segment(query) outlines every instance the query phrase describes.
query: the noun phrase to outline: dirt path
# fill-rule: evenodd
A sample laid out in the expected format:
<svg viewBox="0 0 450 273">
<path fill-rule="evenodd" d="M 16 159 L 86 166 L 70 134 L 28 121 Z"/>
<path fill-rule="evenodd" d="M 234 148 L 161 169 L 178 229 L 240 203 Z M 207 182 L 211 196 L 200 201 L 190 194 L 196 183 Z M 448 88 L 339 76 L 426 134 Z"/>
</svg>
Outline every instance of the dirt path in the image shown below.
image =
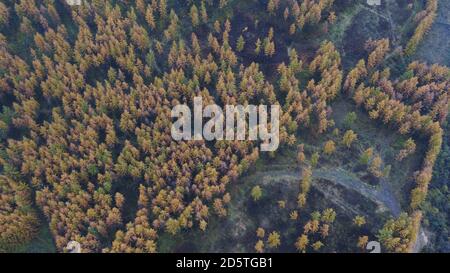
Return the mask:
<svg viewBox="0 0 450 273">
<path fill-rule="evenodd" d="M 392 189 L 387 181 L 382 181 L 379 187 L 369 186 L 351 173 L 341 168 L 331 169 L 322 169 L 313 170 L 313 177 L 317 179 L 323 179 L 342 186 L 348 189 L 356 191 L 365 197 L 373 201 L 382 207 L 388 209 L 394 216 L 398 216 L 401 212 L 401 207 L 397 199 L 394 194 Z M 276 170 L 259 172 L 246 178 L 255 181 L 259 181 L 260 184 L 264 185 L 269 183 L 285 181 L 292 183 L 298 183 L 301 176 L 299 172 L 290 169 L 286 165 L 286 169 Z M 332 199 L 339 206 L 356 214 L 364 213 L 357 210 L 343 200 Z M 313 180 L 313 186 L 326 195 L 327 195 L 327 189 Z"/>
<path fill-rule="evenodd" d="M 390 32 L 391 39 L 390 43 L 396 46 L 398 45 L 399 36 L 394 31 L 396 28 L 391 16 L 391 13 L 388 6 L 382 11 L 386 13 L 386 15 L 379 12 L 374 8 L 367 7 L 367 6 L 363 4 L 359 4 L 363 9 L 368 11 L 385 20 L 389 23 L 389 27 L 388 31 Z"/>
<path fill-rule="evenodd" d="M 313 177 L 325 179 L 341 185 L 347 188 L 355 190 L 364 196 L 377 203 L 384 206 L 391 211 L 394 216 L 398 216 L 401 212 L 401 207 L 390 186 L 388 182 L 383 179 L 381 182 L 379 187 L 374 187 L 368 185 L 352 174 L 352 173 L 340 168 L 337 168 L 333 170 L 325 169 L 320 169 L 313 172 Z"/>
</svg>

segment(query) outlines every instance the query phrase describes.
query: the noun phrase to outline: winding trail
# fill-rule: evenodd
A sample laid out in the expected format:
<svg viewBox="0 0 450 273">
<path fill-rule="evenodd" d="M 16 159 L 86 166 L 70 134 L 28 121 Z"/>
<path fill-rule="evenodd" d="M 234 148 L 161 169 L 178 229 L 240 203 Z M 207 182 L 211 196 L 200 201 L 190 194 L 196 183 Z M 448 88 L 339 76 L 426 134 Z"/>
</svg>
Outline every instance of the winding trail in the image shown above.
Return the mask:
<svg viewBox="0 0 450 273">
<path fill-rule="evenodd" d="M 388 209 L 389 209 L 394 216 L 398 216 L 401 212 L 401 207 L 399 203 L 397 198 L 396 198 L 390 185 L 386 180 L 382 179 L 378 187 L 368 185 L 357 177 L 352 173 L 341 168 L 337 168 L 333 170 L 324 169 L 320 169 L 313 171 L 313 177 L 328 180 L 343 186 L 349 189 L 352 189 L 358 192 L 362 195 L 379 204 L 379 205 L 383 205 Z"/>
<path fill-rule="evenodd" d="M 364 4 L 358 4 L 365 10 L 372 13 L 388 22 L 390 26 L 388 31 L 390 32 L 391 40 L 390 42 L 395 45 L 398 46 L 398 34 L 394 33 L 395 27 L 395 25 L 392 18 L 391 13 L 389 10 L 389 6 L 388 8 L 387 6 L 385 10 L 383 10 L 387 15 L 381 13 L 376 10 L 376 8 L 370 7 L 368 7 Z"/>
<path fill-rule="evenodd" d="M 317 182 L 315 179 L 320 179 L 325 180 L 330 183 L 334 183 L 342 186 L 349 190 L 353 190 L 376 203 L 380 206 L 389 210 L 394 216 L 398 216 L 401 212 L 401 206 L 394 194 L 390 184 L 383 179 L 378 187 L 368 185 L 350 172 L 341 168 L 329 169 L 321 168 L 313 171 L 313 186 L 324 194 L 328 195 L 327 187 L 322 184 Z M 247 178 L 258 182 L 263 185 L 270 183 L 286 181 L 289 183 L 298 183 L 301 176 L 300 172 L 290 169 L 291 166 L 285 165 L 285 169 L 277 170 L 268 170 L 251 175 Z M 337 205 L 356 214 L 365 214 L 345 202 L 345 200 L 338 200 L 332 197 L 332 201 Z M 278 167 L 283 167 L 283 165 L 279 165 Z"/>
</svg>

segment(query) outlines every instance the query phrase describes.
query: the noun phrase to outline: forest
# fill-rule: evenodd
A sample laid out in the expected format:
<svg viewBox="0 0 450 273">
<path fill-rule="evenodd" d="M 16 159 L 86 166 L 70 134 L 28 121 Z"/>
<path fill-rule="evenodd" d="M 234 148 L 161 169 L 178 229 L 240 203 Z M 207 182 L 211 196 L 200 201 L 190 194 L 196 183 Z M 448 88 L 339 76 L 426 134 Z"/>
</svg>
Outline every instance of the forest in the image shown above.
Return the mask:
<svg viewBox="0 0 450 273">
<path fill-rule="evenodd" d="M 431 63 L 418 57 L 417 53 L 435 22 L 442 1 L 386 1 L 380 9 L 394 7 L 401 10 L 402 17 L 392 22 L 403 31 L 395 35 L 361 37 L 349 48 L 346 42 L 350 17 L 371 8 L 364 1 L 304 0 L 135 0 L 94 0 L 72 5 L 63 0 L 1 0 L 0 6 L 0 252 L 68 252 L 67 244 L 73 240 L 80 244 L 83 252 L 113 252 L 142 253 L 197 251 L 298 252 L 365 252 L 369 241 L 379 241 L 384 252 L 416 252 L 421 234 L 431 234 L 422 251 L 437 252 L 449 251 L 449 184 L 450 144 L 448 118 L 450 91 L 450 63 Z M 261 152 L 258 140 L 174 140 L 171 136 L 171 109 L 180 103 L 193 107 L 195 97 L 203 98 L 203 105 L 280 105 L 280 149 L 272 152 Z M 204 246 L 192 245 L 204 240 Z"/>
</svg>

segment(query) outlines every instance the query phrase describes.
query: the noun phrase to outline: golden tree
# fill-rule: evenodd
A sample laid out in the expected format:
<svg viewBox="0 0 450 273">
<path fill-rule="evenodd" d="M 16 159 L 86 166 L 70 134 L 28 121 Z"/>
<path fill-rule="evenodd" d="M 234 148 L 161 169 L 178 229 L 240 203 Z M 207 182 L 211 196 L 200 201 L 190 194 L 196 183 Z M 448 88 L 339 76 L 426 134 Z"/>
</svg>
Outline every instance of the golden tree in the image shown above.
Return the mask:
<svg viewBox="0 0 450 273">
<path fill-rule="evenodd" d="M 279 233 L 275 231 L 274 231 L 270 233 L 267 240 L 268 247 L 272 248 L 276 248 L 281 244 L 280 237 Z"/>
</svg>

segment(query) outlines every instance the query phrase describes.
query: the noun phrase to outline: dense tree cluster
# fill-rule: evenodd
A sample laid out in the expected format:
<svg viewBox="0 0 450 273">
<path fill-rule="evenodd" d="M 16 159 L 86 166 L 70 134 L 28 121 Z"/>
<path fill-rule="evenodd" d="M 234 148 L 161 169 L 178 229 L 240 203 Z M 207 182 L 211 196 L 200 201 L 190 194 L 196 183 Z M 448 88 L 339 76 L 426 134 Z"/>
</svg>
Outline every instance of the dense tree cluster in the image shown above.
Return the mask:
<svg viewBox="0 0 450 273">
<path fill-rule="evenodd" d="M 380 241 L 385 248 L 390 252 L 407 252 L 410 250 L 416 239 L 415 238 L 421 219 L 421 212 L 415 212 L 410 218 L 406 213 L 402 213 L 397 219 L 391 219 L 387 221 L 383 227 L 379 232 L 377 236 Z"/>
<path fill-rule="evenodd" d="M 24 242 L 31 240 L 36 234 L 39 221 L 36 213 L 32 207 L 31 193 L 29 187 L 24 183 L 15 181 L 3 175 L 0 178 L 0 252 L 6 251 L 10 251 L 19 246 Z"/>
<path fill-rule="evenodd" d="M 0 4 L 0 28 L 8 23 L 9 17 L 9 12 L 7 7 L 2 1 Z"/>
<path fill-rule="evenodd" d="M 417 26 L 415 30 L 413 35 L 407 44 L 405 50 L 405 55 L 411 56 L 416 50 L 419 44 L 431 27 L 437 15 L 438 4 L 438 0 L 427 0 L 426 3 L 425 9 L 415 15 L 414 21 L 417 22 Z"/>
<path fill-rule="evenodd" d="M 298 58 L 296 50 L 290 50 L 290 61 L 288 65 L 283 63 L 277 68 L 280 74 L 279 85 L 280 90 L 285 96 L 284 113 L 280 122 L 288 128 L 288 133 L 295 132 L 300 128 L 311 128 L 313 133 L 319 134 L 323 133 L 332 125 L 332 121 L 328 118 L 331 114 L 331 109 L 329 106 L 329 102 L 333 101 L 340 92 L 343 75 L 341 68 L 341 62 L 340 55 L 334 46 L 331 42 L 324 42 L 307 69 L 311 73 L 317 76 L 319 81 L 312 79 L 308 82 L 305 90 L 300 90 L 299 72 L 302 71 L 303 64 Z"/>
<path fill-rule="evenodd" d="M 36 202 L 47 218 L 58 249 L 62 251 L 69 241 L 76 240 L 83 246 L 83 251 L 134 252 L 156 252 L 158 232 L 174 234 L 194 226 L 204 230 L 211 213 L 226 217 L 230 195 L 226 193 L 227 185 L 244 172 L 260 156 L 254 142 L 244 141 L 208 143 L 204 141 L 175 142 L 170 135 L 171 122 L 170 109 L 177 104 L 184 103 L 192 106 L 194 96 L 202 96 L 205 104 L 278 104 L 275 88 L 265 78 L 258 64 L 242 65 L 230 43 L 231 24 L 229 20 L 215 22 L 206 40 L 199 41 L 197 30 L 208 31 L 210 24 L 208 13 L 216 8 L 214 1 L 196 1 L 184 10 L 174 9 L 164 0 L 130 2 L 113 4 L 109 1 L 87 2 L 78 7 L 61 6 L 57 8 L 53 1 L 20 1 L 15 5 L 0 5 L 0 13 L 17 15 L 24 38 L 32 44 L 24 52 L 32 58 L 22 58 L 8 49 L 6 37 L 0 34 L 0 97 L 6 101 L 2 116 L 14 111 L 9 121 L 0 123 L 2 138 L 9 138 L 2 157 L 19 171 L 19 178 L 28 181 L 36 193 Z M 289 66 L 280 65 L 281 85 L 287 97 L 281 128 L 281 143 L 293 145 L 298 124 L 312 126 L 317 118 L 321 133 L 328 127 L 329 102 L 338 94 L 342 77 L 339 54 L 330 42 L 323 44 L 309 68 L 319 81 L 310 80 L 307 90 L 300 91 L 297 75 L 303 67 L 295 51 L 291 50 Z M 303 16 L 309 22 L 314 16 L 306 10 L 331 7 L 332 1 L 317 3 L 306 1 L 300 6 L 294 4 L 296 17 Z M 274 32 L 271 28 L 264 44 L 266 55 L 271 56 L 275 50 L 273 40 Z M 124 208 L 137 201 L 135 216 L 124 215 Z M 130 184 L 138 190 L 136 201 L 132 200 L 128 189 Z M 69 13 L 71 18 L 61 19 L 60 12 Z M 11 133 L 21 133 L 22 138 L 11 138 Z M 245 43 L 241 41 L 235 51 L 240 51 Z M 225 6 L 227 1 L 220 1 L 219 6 Z M 181 23 L 193 27 L 181 28 Z"/>
<path fill-rule="evenodd" d="M 380 120 L 385 124 L 391 124 L 398 128 L 399 134 L 410 134 L 415 133 L 428 138 L 428 149 L 420 170 L 416 172 L 414 177 L 416 185 L 411 193 L 411 201 L 410 206 L 412 211 L 416 211 L 424 201 L 428 190 L 428 185 L 431 179 L 433 167 L 441 148 L 443 131 L 439 124 L 447 117 L 448 105 L 448 87 L 449 79 L 448 68 L 435 65 L 431 67 L 417 62 L 411 63 L 408 68 L 409 79 L 403 80 L 399 79 L 394 81 L 390 80 L 390 69 L 379 70 L 380 63 L 388 51 L 385 41 L 368 41 L 368 49 L 372 50 L 368 58 L 370 66 L 363 60 L 359 61 L 357 65 L 348 75 L 343 88 L 354 100 L 357 105 L 364 107 L 372 119 Z M 411 139 L 400 152 L 401 159 L 415 150 L 415 146 Z M 417 211 L 410 215 L 418 215 Z"/>
<path fill-rule="evenodd" d="M 291 35 L 302 29 L 308 25 L 316 25 L 324 19 L 328 22 L 333 23 L 336 19 L 335 13 L 331 9 L 335 0 L 306 0 L 302 1 L 292 0 L 269 0 L 267 4 L 267 10 L 270 15 L 284 18 L 289 27 L 289 32 Z"/>
<path fill-rule="evenodd" d="M 424 219 L 423 224 L 437 235 L 431 239 L 434 244 L 430 244 L 425 251 L 428 252 L 448 252 L 450 247 L 449 240 L 450 240 L 449 231 L 450 216 L 447 211 L 450 211 L 450 191 L 449 187 L 450 183 L 450 169 L 446 166 L 450 166 L 450 142 L 449 129 L 450 124 L 448 122 L 444 127 L 445 132 L 442 151 L 439 156 L 436 162 L 433 174 L 433 179 L 430 185 L 431 187 L 427 195 L 427 200 L 423 206 L 421 207 L 424 213 Z"/>
<path fill-rule="evenodd" d="M 436 120 L 442 124 L 446 121 L 449 109 L 448 107 L 450 96 L 448 91 L 450 88 L 450 72 L 449 68 L 435 64 L 431 66 L 415 61 L 408 66 L 408 70 L 404 75 L 405 79 L 397 81 L 394 85 L 393 92 L 390 93 L 391 89 L 386 89 L 385 91 L 398 100 L 400 100 L 406 104 L 411 105 L 414 110 L 419 110 L 421 114 L 431 116 L 435 122 Z"/>
<path fill-rule="evenodd" d="M 204 104 L 280 105 L 282 109 L 280 124 L 280 145 L 290 147 L 296 144 L 296 133 L 307 129 L 315 136 L 325 133 L 334 126 L 330 104 L 340 94 L 343 77 L 340 54 L 332 42 L 324 41 L 306 64 L 295 49 L 289 49 L 288 60 L 278 65 L 274 85 L 264 75 L 265 65 L 241 59 L 247 49 L 252 48 L 256 56 L 264 54 L 265 61 L 276 56 L 276 34 L 272 25 L 250 43 L 244 31 L 234 36 L 231 18 L 216 15 L 230 4 L 227 0 L 194 0 L 176 4 L 166 0 L 108 1 L 104 0 L 86 1 L 75 7 L 52 0 L 5 0 L 0 3 L 0 175 L 0 251 L 14 247 L 34 237 L 39 220 L 31 205 L 35 203 L 46 218 L 58 250 L 63 252 L 69 241 L 78 241 L 85 252 L 158 252 L 158 236 L 165 232 L 172 236 L 191 228 L 207 229 L 210 216 L 226 217 L 231 196 L 227 188 L 260 157 L 257 143 L 252 141 L 174 141 L 171 136 L 171 108 L 179 103 L 193 107 L 193 97 L 202 97 Z M 411 214 L 387 223 L 379 238 L 393 251 L 404 251 L 409 248 L 420 220 L 418 209 L 426 195 L 433 168 L 442 140 L 441 125 L 447 116 L 449 99 L 449 69 L 444 67 L 413 62 L 402 77 L 391 81 L 389 68 L 381 70 L 381 65 L 389 50 L 389 41 L 385 39 L 366 42 L 367 55 L 348 75 L 344 83 L 346 93 L 368 111 L 371 118 L 396 126 L 401 134 L 416 133 L 429 138 L 429 147 L 421 169 L 415 175 L 416 184 L 411 197 Z M 266 7 L 270 16 L 283 16 L 290 34 L 324 21 L 333 23 L 337 16 L 331 11 L 334 0 L 269 0 Z M 331 209 L 312 213 L 295 245 L 300 252 L 321 249 L 337 214 Z M 299 144 L 297 157 L 303 168 L 297 205 L 305 208 L 312 181 L 312 170 L 318 163 L 321 154 L 312 152 L 309 164 L 305 164 L 305 145 Z M 436 11 L 436 1 L 430 0 L 424 13 L 417 15 L 419 25 L 406 51 L 412 51 L 430 26 Z M 259 252 L 281 246 L 281 234 L 258 229 L 255 250 Z M 361 161 L 376 178 L 382 175 L 382 160 L 369 149 L 361 156 Z M 404 144 L 396 159 L 401 160 L 416 150 L 413 138 Z M 349 149 L 357 138 L 356 133 L 348 129 L 339 141 Z M 336 151 L 336 143 L 330 139 L 323 147 L 325 155 L 330 156 Z M 255 202 L 265 194 L 257 185 L 250 193 Z M 300 217 L 296 210 L 289 215 L 293 222 Z M 279 207 L 286 208 L 286 203 L 280 200 Z M 365 237 L 359 241 L 362 247 L 367 241 Z M 362 225 L 362 219 L 358 218 L 355 224 Z"/>
</svg>

